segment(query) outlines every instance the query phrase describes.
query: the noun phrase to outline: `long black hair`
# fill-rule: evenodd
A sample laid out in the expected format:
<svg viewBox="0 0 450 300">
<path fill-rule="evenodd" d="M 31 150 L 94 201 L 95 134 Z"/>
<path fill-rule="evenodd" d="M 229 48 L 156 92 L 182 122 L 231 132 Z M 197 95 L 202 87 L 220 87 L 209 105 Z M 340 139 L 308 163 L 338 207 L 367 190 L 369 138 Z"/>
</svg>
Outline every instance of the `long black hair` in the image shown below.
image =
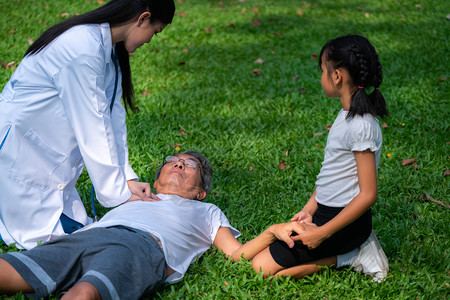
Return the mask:
<svg viewBox="0 0 450 300">
<path fill-rule="evenodd" d="M 175 6 L 173 0 L 113 0 L 108 3 L 92 11 L 73 17 L 55 25 L 44 32 L 26 51 L 25 56 L 38 53 L 60 35 L 69 29 L 75 26 L 85 24 L 97 24 L 108 23 L 113 27 L 131 22 L 137 19 L 141 13 L 148 11 L 151 13 L 150 19 L 150 23 L 160 22 L 167 25 L 171 23 L 175 12 Z M 134 95 L 129 59 L 129 55 L 123 43 L 123 42 L 116 43 L 116 49 L 122 74 L 122 95 L 124 100 L 125 108 L 135 109 L 132 102 Z"/>
<path fill-rule="evenodd" d="M 365 37 L 357 35 L 347 35 L 332 40 L 326 43 L 320 52 L 319 67 L 322 65 L 322 55 L 326 63 L 327 68 L 331 67 L 334 70 L 340 68 L 346 69 L 349 73 L 353 84 L 358 87 L 352 96 L 350 108 L 346 118 L 351 118 L 356 115 L 363 115 L 368 113 L 374 116 L 378 116 L 382 118 L 390 113 L 386 110 L 386 102 L 379 88 L 383 80 L 382 75 L 382 67 L 378 55 L 373 46 Z M 369 93 L 367 92 L 371 89 L 374 89 Z"/>
</svg>

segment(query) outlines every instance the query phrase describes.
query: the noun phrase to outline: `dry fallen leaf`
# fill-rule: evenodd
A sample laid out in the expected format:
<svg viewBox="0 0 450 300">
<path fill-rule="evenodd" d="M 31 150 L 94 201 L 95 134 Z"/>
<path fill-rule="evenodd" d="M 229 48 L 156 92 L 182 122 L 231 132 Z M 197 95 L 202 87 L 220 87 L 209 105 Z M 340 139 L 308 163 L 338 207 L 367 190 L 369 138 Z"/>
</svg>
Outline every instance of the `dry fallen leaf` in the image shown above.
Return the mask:
<svg viewBox="0 0 450 300">
<path fill-rule="evenodd" d="M 253 26 L 261 26 L 262 24 L 262 22 L 261 21 L 257 19 L 257 20 L 254 21 L 250 24 Z"/>
<path fill-rule="evenodd" d="M 316 60 L 318 57 L 318 55 L 314 53 L 312 54 L 311 55 L 311 59 Z"/>
<path fill-rule="evenodd" d="M 285 153 L 285 156 L 288 156 L 290 151 L 291 151 L 291 148 L 288 148 Z"/>
<path fill-rule="evenodd" d="M 418 165 L 417 164 L 413 164 L 412 167 L 413 170 L 418 170 Z"/>
<path fill-rule="evenodd" d="M 181 17 L 186 17 L 186 13 L 182 12 L 180 12 L 179 15 Z"/>
<path fill-rule="evenodd" d="M 274 34 L 280 36 L 282 35 L 282 33 L 278 31 L 275 31 Z"/>
<path fill-rule="evenodd" d="M 252 10 L 250 11 L 257 12 L 259 11 L 259 8 L 255 7 L 250 9 Z"/>
<path fill-rule="evenodd" d="M 143 90 L 142 95 L 149 95 L 152 93 L 149 91 L 144 91 Z"/>
<path fill-rule="evenodd" d="M 186 136 L 186 134 L 183 129 L 179 129 L 179 131 L 178 132 L 182 134 L 184 136 Z"/>
<path fill-rule="evenodd" d="M 181 148 L 180 149 L 180 145 L 182 144 L 178 143 L 174 146 L 171 146 L 178 152 L 179 152 Z"/>
<path fill-rule="evenodd" d="M 226 286 L 230 285 L 228 283 L 228 282 L 225 281 L 224 284 Z"/>
<path fill-rule="evenodd" d="M 444 177 L 446 177 L 450 175 L 450 169 L 448 169 L 444 171 Z"/>
<path fill-rule="evenodd" d="M 328 131 L 330 131 L 331 127 L 331 126 L 332 125 L 328 124 L 324 126 L 324 130 L 325 129 Z"/>
<path fill-rule="evenodd" d="M 232 23 L 227 23 L 226 26 L 228 27 L 232 27 L 235 25 Z"/>
<path fill-rule="evenodd" d="M 320 136 L 323 135 L 323 132 L 316 132 L 318 133 L 314 133 L 313 136 L 314 137 Z"/>
<path fill-rule="evenodd" d="M 262 74 L 262 71 L 261 70 L 256 68 L 257 69 L 253 69 L 252 72 L 253 74 L 258 76 Z"/>
<path fill-rule="evenodd" d="M 254 63 L 263 64 L 264 62 L 264 60 L 260 58 L 259 58 L 255 60 Z"/>
<path fill-rule="evenodd" d="M 443 82 L 448 78 L 444 77 L 440 77 L 439 81 L 442 82 Z"/>
<path fill-rule="evenodd" d="M 101 5 L 104 5 L 106 2 L 102 0 L 97 0 L 97 3 Z"/>
<path fill-rule="evenodd" d="M 304 14 L 301 10 L 297 10 L 297 14 L 301 16 Z"/>
<path fill-rule="evenodd" d="M 295 81 L 298 79 L 299 75 L 297 74 L 296 74 L 292 76 L 292 80 Z"/>
<path fill-rule="evenodd" d="M 14 70 L 15 66 L 14 66 L 16 62 L 14 61 L 12 61 L 8 63 L 2 62 L 0 62 L 0 63 L 2 66 L 2 67 L 6 69 L 7 68 L 13 68 Z"/>
<path fill-rule="evenodd" d="M 31 45 L 35 42 L 31 39 L 28 39 L 27 41 L 29 45 Z"/>
<path fill-rule="evenodd" d="M 283 159 L 281 162 L 280 160 L 279 166 L 278 164 L 279 169 L 284 170 L 286 167 L 285 161 Z"/>
<path fill-rule="evenodd" d="M 205 31 L 208 33 L 210 33 L 212 29 L 212 26 L 208 26 L 210 27 L 205 28 Z"/>
<path fill-rule="evenodd" d="M 307 89 L 305 88 L 299 88 L 298 91 L 300 93 L 307 93 Z"/>
<path fill-rule="evenodd" d="M 402 161 L 402 165 L 405 166 L 413 163 L 417 161 L 417 158 L 413 158 L 409 159 L 403 159 Z"/>
<path fill-rule="evenodd" d="M 7 33 L 11 34 L 14 34 L 15 32 L 14 28 L 13 30 L 11 30 Z"/>
<path fill-rule="evenodd" d="M 441 201 L 440 200 L 436 200 L 432 197 L 430 196 L 428 192 L 427 191 L 425 195 L 427 199 L 428 200 L 432 202 L 440 205 L 447 208 L 450 208 L 450 205 L 446 204 L 445 204 Z"/>
</svg>

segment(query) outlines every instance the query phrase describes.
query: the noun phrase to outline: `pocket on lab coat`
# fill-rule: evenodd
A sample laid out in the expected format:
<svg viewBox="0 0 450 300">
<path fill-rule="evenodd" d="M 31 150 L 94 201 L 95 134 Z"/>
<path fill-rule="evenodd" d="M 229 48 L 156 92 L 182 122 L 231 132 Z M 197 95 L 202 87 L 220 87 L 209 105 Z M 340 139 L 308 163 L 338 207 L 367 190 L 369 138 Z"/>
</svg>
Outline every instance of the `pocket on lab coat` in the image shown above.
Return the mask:
<svg viewBox="0 0 450 300">
<path fill-rule="evenodd" d="M 17 156 L 10 170 L 10 177 L 16 180 L 21 181 L 41 190 L 44 191 L 48 189 L 50 183 L 50 179 L 56 168 L 62 164 L 66 158 L 66 156 L 54 150 L 31 129 L 23 136 Z"/>
</svg>

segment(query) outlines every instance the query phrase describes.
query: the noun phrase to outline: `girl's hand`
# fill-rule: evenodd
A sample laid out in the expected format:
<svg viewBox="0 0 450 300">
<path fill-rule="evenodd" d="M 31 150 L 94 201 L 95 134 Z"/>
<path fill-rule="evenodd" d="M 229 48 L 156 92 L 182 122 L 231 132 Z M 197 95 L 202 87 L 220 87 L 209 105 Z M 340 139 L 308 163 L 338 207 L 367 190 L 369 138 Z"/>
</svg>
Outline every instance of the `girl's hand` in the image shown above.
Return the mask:
<svg viewBox="0 0 450 300">
<path fill-rule="evenodd" d="M 312 216 L 311 214 L 306 212 L 302 210 L 302 211 L 299 212 L 292 217 L 291 221 L 296 221 L 298 222 L 303 221 L 308 223 L 312 223 Z"/>
<path fill-rule="evenodd" d="M 304 228 L 303 228 L 302 224 L 301 224 L 297 222 L 288 222 L 290 223 L 286 223 L 276 224 L 269 227 L 268 230 L 271 234 L 279 240 L 280 240 L 284 241 L 291 249 L 294 245 L 294 239 L 293 241 L 292 236 L 294 233 L 298 234 L 302 232 L 303 232 Z"/>
<path fill-rule="evenodd" d="M 132 180 L 128 180 L 127 183 L 129 188 L 133 195 L 127 201 L 127 202 L 139 200 L 146 201 L 158 201 L 160 200 L 157 196 L 152 193 L 151 194 L 150 184 L 145 182 L 139 182 Z"/>
<path fill-rule="evenodd" d="M 318 247 L 327 237 L 322 232 L 321 227 L 320 227 L 315 224 L 314 223 L 301 221 L 300 223 L 304 229 L 304 231 L 300 233 L 299 234 L 295 239 L 296 240 L 301 240 L 303 244 L 309 248 L 310 249 L 314 249 Z"/>
</svg>

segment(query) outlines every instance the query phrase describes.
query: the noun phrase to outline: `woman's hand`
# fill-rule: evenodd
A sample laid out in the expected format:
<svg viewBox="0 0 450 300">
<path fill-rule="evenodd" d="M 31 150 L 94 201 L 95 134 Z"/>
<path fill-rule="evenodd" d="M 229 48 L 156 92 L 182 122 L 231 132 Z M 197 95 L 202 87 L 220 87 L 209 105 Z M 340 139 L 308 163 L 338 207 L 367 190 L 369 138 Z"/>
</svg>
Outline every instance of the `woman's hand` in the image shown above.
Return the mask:
<svg viewBox="0 0 450 300">
<path fill-rule="evenodd" d="M 150 184 L 145 182 L 139 182 L 132 180 L 128 180 L 127 183 L 129 188 L 132 193 L 132 196 L 125 202 L 137 201 L 135 200 L 150 201 L 158 201 L 160 200 L 157 196 L 152 193 L 151 194 Z"/>
</svg>

